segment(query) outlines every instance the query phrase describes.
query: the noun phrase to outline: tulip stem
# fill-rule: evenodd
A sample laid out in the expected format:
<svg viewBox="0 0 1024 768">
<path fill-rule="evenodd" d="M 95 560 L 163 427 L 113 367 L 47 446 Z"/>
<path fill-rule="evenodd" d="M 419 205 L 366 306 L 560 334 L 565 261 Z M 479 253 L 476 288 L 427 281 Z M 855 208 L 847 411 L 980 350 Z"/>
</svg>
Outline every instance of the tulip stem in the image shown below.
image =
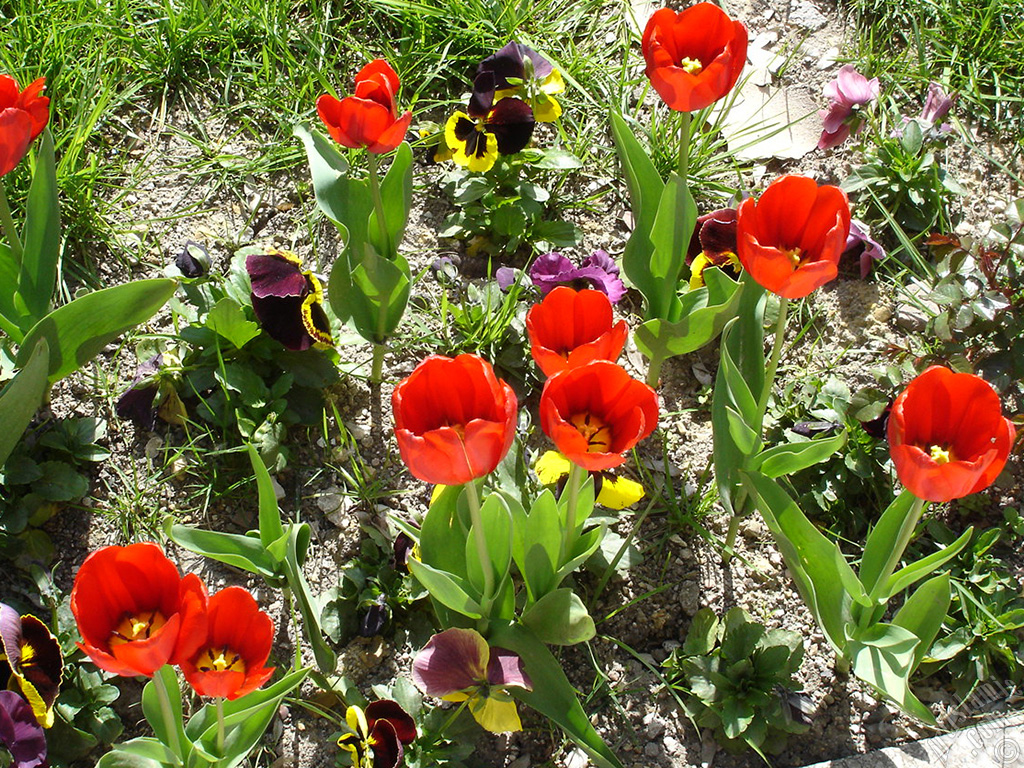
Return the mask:
<svg viewBox="0 0 1024 768">
<path fill-rule="evenodd" d="M 479 496 L 474 481 L 465 483 L 466 495 L 470 510 L 472 527 L 477 551 L 484 577 L 483 612 L 485 622 L 488 618 L 489 608 L 494 595 L 494 573 L 486 540 Z"/>
<path fill-rule="evenodd" d="M 902 523 L 892 550 L 882 570 L 879 575 L 871 594 L 871 598 L 880 598 L 886 592 L 886 584 L 901 560 L 924 511 L 925 499 L 915 498 L 914 503 Z"/>
<path fill-rule="evenodd" d="M 646 380 L 647 385 L 653 389 L 657 388 L 660 377 L 660 372 L 666 358 L 662 355 L 658 354 L 654 354 L 651 358 L 649 365 L 648 374 Z"/>
<path fill-rule="evenodd" d="M 182 757 L 178 731 L 178 723 L 174 715 L 169 694 L 162 677 L 161 670 L 157 670 L 152 679 L 156 691 L 161 713 L 170 743 L 168 746 L 175 756 Z"/>
<path fill-rule="evenodd" d="M 572 462 L 567 483 L 567 493 L 566 528 L 563 541 L 560 565 L 568 562 L 572 555 L 572 550 L 575 543 L 577 522 L 576 515 L 579 492 L 583 483 L 585 482 L 586 472 L 583 468 Z"/>
<path fill-rule="evenodd" d="M 6 192 L 5 185 L 0 182 L 0 224 L 6 234 L 11 253 L 19 267 L 23 260 L 23 248 L 15 225 L 13 219 Z"/>
<path fill-rule="evenodd" d="M 383 256 L 389 260 L 394 258 L 393 247 L 385 216 L 378 172 L 379 155 L 370 152 L 369 175 L 370 188 L 379 229 L 383 239 L 384 247 Z"/>
<path fill-rule="evenodd" d="M 690 112 L 683 110 L 680 114 L 680 144 L 679 151 L 678 172 L 685 184 L 688 174 L 691 116 Z"/>
<path fill-rule="evenodd" d="M 217 746 L 218 756 L 224 757 L 225 735 L 224 708 L 224 701 L 223 697 L 216 697 L 215 699 L 217 718 Z"/>
<path fill-rule="evenodd" d="M 763 387 L 758 404 L 758 413 L 763 427 L 764 416 L 767 410 L 768 400 L 773 387 L 785 334 L 785 327 L 788 311 L 789 301 L 785 298 L 780 298 L 779 312 L 775 332 L 775 337 L 767 366 Z"/>
</svg>

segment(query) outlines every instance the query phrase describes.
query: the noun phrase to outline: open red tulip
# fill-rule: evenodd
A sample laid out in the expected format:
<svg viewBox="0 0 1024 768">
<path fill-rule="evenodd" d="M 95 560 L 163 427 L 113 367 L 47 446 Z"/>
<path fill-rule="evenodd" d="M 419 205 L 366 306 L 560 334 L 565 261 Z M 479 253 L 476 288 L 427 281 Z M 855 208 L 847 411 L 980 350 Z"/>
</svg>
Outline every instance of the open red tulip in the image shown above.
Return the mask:
<svg viewBox="0 0 1024 768">
<path fill-rule="evenodd" d="M 453 359 L 437 355 L 426 358 L 393 392 L 392 407 L 395 420 L 395 432 L 402 459 L 415 477 L 434 484 L 461 485 L 488 474 L 496 468 L 511 446 L 515 434 L 517 402 L 515 394 L 507 383 L 497 378 L 488 362 L 474 355 L 462 354 Z"/>
<path fill-rule="evenodd" d="M 166 663 L 177 664 L 194 653 L 205 640 L 207 631 L 206 588 L 198 576 L 189 574 L 182 578 L 176 567 L 155 543 L 139 543 L 126 546 L 109 546 L 90 554 L 78 570 L 69 602 L 83 640 L 78 645 L 98 667 L 119 676 L 151 676 Z"/>
<path fill-rule="evenodd" d="M 251 594 L 241 587 L 229 587 L 216 593 L 208 601 L 208 630 L 204 642 L 194 653 L 179 663 L 185 678 L 199 695 L 234 700 L 257 689 L 269 679 L 275 668 L 265 666 L 273 643 L 274 625 L 269 616 L 260 609 Z"/>
<path fill-rule="evenodd" d="M 577 291 L 563 285 L 555 288 L 539 303 L 530 308 L 526 317 L 526 325 L 531 345 L 531 353 L 539 368 L 549 377 L 565 369 L 585 364 L 593 360 L 616 360 L 623 349 L 628 331 L 624 320 L 613 325 L 612 305 L 606 293 L 590 289 Z"/>
<path fill-rule="evenodd" d="M 575 464 L 589 471 L 602 471 L 625 463 L 623 454 L 651 433 L 657 425 L 658 415 L 657 395 L 651 387 L 633 378 L 619 365 L 606 361 L 595 361 L 582 366 L 568 369 L 548 380 L 541 395 L 540 416 L 542 429 L 555 444 L 558 450 Z"/>
<path fill-rule="evenodd" d="M 1015 428 L 1011 421 L 1002 416 L 999 397 L 989 384 L 978 376 L 964 373 L 958 374 L 940 366 L 932 366 L 914 379 L 895 401 L 888 422 L 888 436 L 891 454 L 900 481 L 916 496 L 927 501 L 945 502 L 978 492 L 990 486 L 1006 463 L 1015 435 Z"/>
<path fill-rule="evenodd" d="M 748 39 L 747 29 L 741 22 L 733 20 L 713 3 L 701 2 L 677 12 L 668 7 L 656 11 L 648 21 L 642 39 L 642 51 L 647 64 L 646 73 L 653 87 L 672 110 L 690 112 L 704 108 L 725 96 L 735 85 L 745 64 Z"/>
<path fill-rule="evenodd" d="M 838 260 L 845 249 L 850 227 L 851 216 L 846 193 L 834 186 L 819 186 L 813 179 L 787 174 L 772 182 L 758 200 L 746 199 L 739 208 L 737 226 L 738 257 L 744 269 L 765 289 L 788 299 L 801 298 L 838 276 Z"/>
<path fill-rule="evenodd" d="M 351 148 L 365 148 L 371 152 L 381 154 L 394 150 L 403 141 L 411 120 L 411 112 L 407 111 L 399 117 L 395 103 L 395 96 L 399 87 L 399 78 L 389 64 L 380 58 L 365 65 L 355 77 L 355 95 L 340 100 L 329 94 L 321 95 L 317 101 L 318 114 L 333 139 L 344 146 Z"/>
<path fill-rule="evenodd" d="M 13 78 L 7 75 L 0 75 L 0 176 L 7 174 L 16 167 L 26 153 L 29 145 L 42 131 L 48 122 L 49 114 L 49 98 L 41 95 L 45 85 L 45 78 L 39 78 L 21 91 Z"/>
</svg>

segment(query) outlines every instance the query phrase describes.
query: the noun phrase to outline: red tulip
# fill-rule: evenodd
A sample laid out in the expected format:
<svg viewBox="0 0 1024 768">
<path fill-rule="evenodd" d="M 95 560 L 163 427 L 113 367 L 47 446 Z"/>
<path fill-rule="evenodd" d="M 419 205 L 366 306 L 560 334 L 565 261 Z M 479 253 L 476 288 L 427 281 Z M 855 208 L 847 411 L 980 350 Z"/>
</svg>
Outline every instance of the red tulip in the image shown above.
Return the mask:
<svg viewBox="0 0 1024 768">
<path fill-rule="evenodd" d="M 646 73 L 653 87 L 672 110 L 689 112 L 704 108 L 725 96 L 735 85 L 745 64 L 748 38 L 747 28 L 740 22 L 732 20 L 723 10 L 708 2 L 701 2 L 678 13 L 668 7 L 656 11 L 648 21 L 642 39 L 642 50 L 647 64 Z"/>
<path fill-rule="evenodd" d="M 273 643 L 274 625 L 269 616 L 260 609 L 251 594 L 241 587 L 227 587 L 209 598 L 208 613 L 208 630 L 202 646 L 180 663 L 185 678 L 199 695 L 234 700 L 259 688 L 270 678 L 275 668 L 265 666 Z"/>
<path fill-rule="evenodd" d="M 475 355 L 463 354 L 453 359 L 441 356 L 430 356 L 394 389 L 392 400 L 396 436 L 402 459 L 415 477 L 434 484 L 461 485 L 488 474 L 496 468 L 511 446 L 515 434 L 517 399 L 510 386 L 496 377 L 490 364 Z"/>
<path fill-rule="evenodd" d="M 832 186 L 820 186 L 812 179 L 788 174 L 775 180 L 756 201 L 748 198 L 740 205 L 737 226 L 738 257 L 742 265 L 762 287 L 787 299 L 802 298 L 836 277 L 839 258 L 845 249 L 851 218 L 847 196 L 840 188 Z"/>
<path fill-rule="evenodd" d="M 914 379 L 895 401 L 888 422 L 888 436 L 891 454 L 900 481 L 916 496 L 927 501 L 945 502 L 978 492 L 988 487 L 1004 468 L 1015 436 L 1015 428 L 1011 421 L 1002 416 L 999 397 L 989 384 L 973 374 L 958 374 L 940 366 L 932 366 Z"/>
<path fill-rule="evenodd" d="M 549 379 L 543 389 L 540 404 L 541 428 L 569 460 L 589 471 L 605 470 L 625 463 L 625 458 L 621 455 L 650 434 L 657 425 L 658 415 L 657 396 L 652 388 L 633 378 L 619 365 L 605 361 L 595 361 L 576 368 L 571 368 Z"/>
<path fill-rule="evenodd" d="M 176 664 L 193 654 L 204 641 L 207 629 L 206 588 L 197 575 L 189 574 L 182 578 L 176 568 L 155 543 L 137 543 L 125 547 L 111 546 L 100 549 L 88 556 L 76 575 L 70 602 L 82 639 L 78 646 L 102 669 L 123 676 L 151 676 L 166 663 Z"/>
<path fill-rule="evenodd" d="M 40 78 L 31 83 L 24 91 L 20 91 L 16 81 L 8 75 L 0 75 L 0 176 L 7 174 L 19 163 L 26 153 L 29 145 L 42 131 L 48 122 L 49 114 L 49 98 L 41 95 L 45 85 L 45 78 Z"/>
<path fill-rule="evenodd" d="M 411 121 L 411 112 L 407 111 L 398 118 L 395 102 L 395 95 L 399 87 L 399 78 L 392 68 L 382 59 L 377 59 L 366 65 L 355 77 L 355 95 L 340 100 L 329 94 L 321 95 L 317 101 L 317 111 L 332 138 L 344 146 L 351 148 L 365 148 L 374 153 L 381 154 L 394 150 L 403 140 Z"/>
<path fill-rule="evenodd" d="M 585 364 L 593 360 L 616 360 L 621 353 L 627 337 L 627 325 L 621 320 L 613 326 L 611 302 L 605 293 L 594 290 L 575 291 L 567 286 L 555 287 L 540 303 L 534 305 L 527 313 L 526 325 L 531 345 L 531 353 L 539 368 L 549 377 L 565 369 Z"/>
</svg>

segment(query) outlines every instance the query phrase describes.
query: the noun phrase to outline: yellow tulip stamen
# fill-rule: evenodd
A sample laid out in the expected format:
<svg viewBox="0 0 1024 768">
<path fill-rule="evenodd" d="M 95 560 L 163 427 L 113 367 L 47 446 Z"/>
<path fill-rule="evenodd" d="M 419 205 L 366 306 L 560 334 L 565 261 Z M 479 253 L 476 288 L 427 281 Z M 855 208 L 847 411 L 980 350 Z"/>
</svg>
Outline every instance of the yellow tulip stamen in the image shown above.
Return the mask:
<svg viewBox="0 0 1024 768">
<path fill-rule="evenodd" d="M 150 612 L 144 612 L 137 615 L 127 614 L 113 631 L 110 641 L 111 647 L 135 641 L 148 639 L 166 623 L 166 619 L 158 609 Z"/>
<path fill-rule="evenodd" d="M 697 59 L 692 59 L 688 57 L 684 57 L 679 63 L 679 67 L 691 75 L 697 75 L 703 68 L 701 61 Z"/>
<path fill-rule="evenodd" d="M 610 451 L 612 440 L 612 429 L 600 419 L 588 413 L 572 415 L 568 420 L 587 440 L 587 451 L 605 453 Z"/>
<path fill-rule="evenodd" d="M 953 453 L 952 448 L 944 448 L 939 445 L 932 445 L 930 448 L 930 456 L 938 465 L 943 465 L 955 460 Z"/>
<path fill-rule="evenodd" d="M 782 251 L 788 258 L 794 268 L 798 267 L 802 263 L 804 256 L 803 251 L 798 247 L 790 249 L 785 249 Z"/>
<path fill-rule="evenodd" d="M 226 646 L 221 648 L 209 647 L 201 655 L 197 665 L 198 669 L 204 672 L 223 671 L 228 671 L 245 673 L 245 664 L 240 655 Z"/>
</svg>

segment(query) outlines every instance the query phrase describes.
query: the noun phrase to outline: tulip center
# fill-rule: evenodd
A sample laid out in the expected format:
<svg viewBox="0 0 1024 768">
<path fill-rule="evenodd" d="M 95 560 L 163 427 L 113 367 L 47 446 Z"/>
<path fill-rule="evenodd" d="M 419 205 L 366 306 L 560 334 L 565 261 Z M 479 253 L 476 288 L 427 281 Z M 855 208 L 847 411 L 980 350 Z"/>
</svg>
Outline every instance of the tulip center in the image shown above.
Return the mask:
<svg viewBox="0 0 1024 768">
<path fill-rule="evenodd" d="M 679 63 L 679 67 L 691 75 L 696 75 L 703 69 L 703 65 L 699 59 L 692 59 L 688 57 L 684 57 Z"/>
<path fill-rule="evenodd" d="M 936 464 L 943 465 L 955 460 L 955 457 L 951 448 L 945 448 L 939 445 L 932 445 L 930 448 L 930 457 Z"/>
<path fill-rule="evenodd" d="M 240 655 L 225 645 L 219 648 L 209 646 L 200 656 L 196 665 L 198 669 L 204 672 L 219 672 L 228 671 L 245 673 L 245 664 Z"/>
<path fill-rule="evenodd" d="M 782 250 L 782 253 L 786 255 L 794 268 L 799 267 L 805 258 L 805 255 L 799 247 L 794 247 L 796 248 Z"/>
<path fill-rule="evenodd" d="M 606 453 L 611 451 L 612 435 L 611 428 L 600 419 L 588 412 L 571 416 L 568 420 L 584 437 L 587 441 L 587 452 Z"/>
<path fill-rule="evenodd" d="M 148 639 L 166 623 L 166 619 L 159 610 L 154 610 L 137 614 L 126 614 L 117 627 L 113 631 L 110 641 L 111 647 L 134 641 Z"/>
</svg>

